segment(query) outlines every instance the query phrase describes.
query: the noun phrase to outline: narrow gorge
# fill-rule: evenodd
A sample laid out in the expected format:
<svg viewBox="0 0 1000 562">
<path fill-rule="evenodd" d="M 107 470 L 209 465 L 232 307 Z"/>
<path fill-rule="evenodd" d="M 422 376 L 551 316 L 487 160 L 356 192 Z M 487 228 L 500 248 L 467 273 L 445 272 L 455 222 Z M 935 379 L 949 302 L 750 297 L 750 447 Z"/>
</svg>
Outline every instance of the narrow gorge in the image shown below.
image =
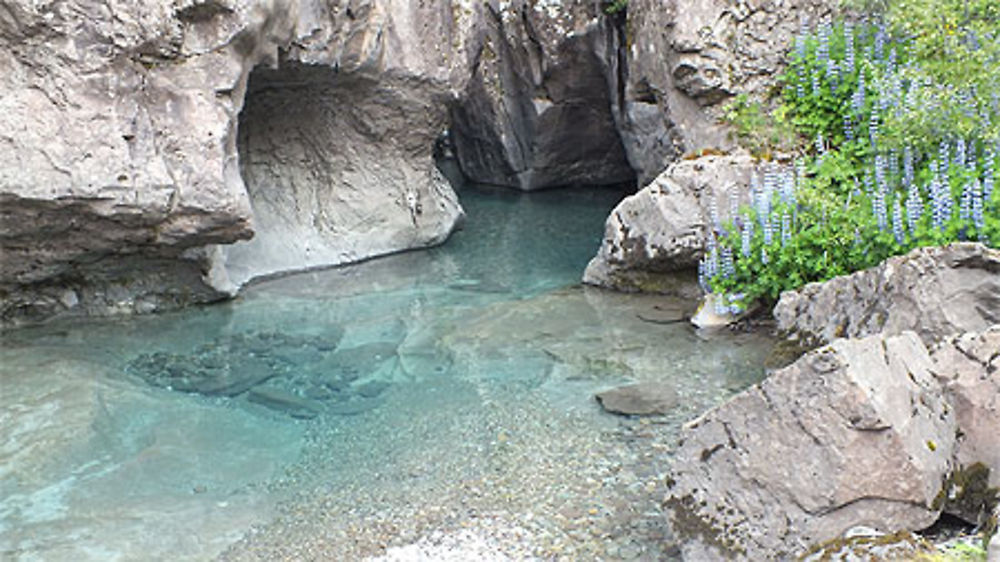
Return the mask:
<svg viewBox="0 0 1000 562">
<path fill-rule="evenodd" d="M 1000 226 L 993 136 L 946 137 L 939 146 L 883 149 L 878 111 L 910 106 L 921 80 L 865 84 L 865 72 L 915 71 L 916 63 L 897 64 L 886 18 L 834 0 L 6 0 L 0 3 L 0 558 L 7 560 L 685 560 L 690 562 L 926 554 L 977 541 L 983 557 L 1000 554 L 1000 464 L 995 428 L 1000 422 Z M 823 220 L 868 199 L 880 233 L 835 231 L 828 239 L 807 238 L 817 204 Z M 795 112 L 828 94 L 860 114 L 822 118 L 836 136 Z M 845 134 L 872 142 L 863 174 L 837 150 Z M 987 61 L 999 36 L 975 31 Z M 862 256 L 842 272 L 828 252 Z M 890 181 L 916 195 L 891 195 Z"/>
</svg>

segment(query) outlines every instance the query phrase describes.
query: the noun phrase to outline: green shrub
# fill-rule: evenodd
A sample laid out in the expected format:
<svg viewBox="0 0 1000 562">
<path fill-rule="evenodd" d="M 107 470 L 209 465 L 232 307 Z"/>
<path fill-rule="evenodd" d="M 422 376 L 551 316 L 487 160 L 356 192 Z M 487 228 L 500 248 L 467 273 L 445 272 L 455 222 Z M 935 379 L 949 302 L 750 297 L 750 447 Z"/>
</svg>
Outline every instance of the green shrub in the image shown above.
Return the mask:
<svg viewBox="0 0 1000 562">
<path fill-rule="evenodd" d="M 725 295 L 724 304 L 738 310 L 754 299 L 772 303 L 785 290 L 862 269 L 919 246 L 938 245 L 958 240 L 975 240 L 1000 248 L 1000 190 L 995 189 L 1000 161 L 1000 15 L 995 0 L 944 1 L 894 0 L 881 7 L 882 25 L 822 24 L 813 33 L 801 32 L 791 52 L 777 114 L 795 130 L 801 156 L 792 168 L 768 163 L 756 174 L 751 187 L 751 203 L 725 224 L 718 220 L 699 271 L 704 290 Z M 730 120 L 743 138 L 761 139 L 773 122 L 759 118 L 760 109 L 739 98 L 730 107 Z M 756 126 L 765 127 L 765 133 L 753 133 Z"/>
</svg>

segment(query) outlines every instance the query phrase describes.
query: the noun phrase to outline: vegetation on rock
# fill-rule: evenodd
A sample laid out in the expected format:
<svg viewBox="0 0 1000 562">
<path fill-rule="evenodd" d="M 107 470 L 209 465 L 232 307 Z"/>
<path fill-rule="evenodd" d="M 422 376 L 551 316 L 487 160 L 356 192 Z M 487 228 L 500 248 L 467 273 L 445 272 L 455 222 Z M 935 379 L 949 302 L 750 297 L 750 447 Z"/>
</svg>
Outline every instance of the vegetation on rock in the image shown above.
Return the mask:
<svg viewBox="0 0 1000 562">
<path fill-rule="evenodd" d="M 775 109 L 766 116 L 760 106 L 740 97 L 730 106 L 728 116 L 738 135 L 765 161 L 751 182 L 750 204 L 739 209 L 735 197 L 730 202 L 729 221 L 721 221 L 717 203 L 712 209 L 714 228 L 698 272 L 704 290 L 725 295 L 721 305 L 738 311 L 754 299 L 772 302 L 784 291 L 862 269 L 917 247 L 969 240 L 1000 248 L 1000 192 L 995 189 L 1000 148 L 1000 8 L 993 0 L 891 0 L 867 5 L 867 22 L 823 22 L 811 31 L 804 26 L 795 41 Z M 795 153 L 794 164 L 779 164 L 769 160 L 773 148 Z"/>
</svg>

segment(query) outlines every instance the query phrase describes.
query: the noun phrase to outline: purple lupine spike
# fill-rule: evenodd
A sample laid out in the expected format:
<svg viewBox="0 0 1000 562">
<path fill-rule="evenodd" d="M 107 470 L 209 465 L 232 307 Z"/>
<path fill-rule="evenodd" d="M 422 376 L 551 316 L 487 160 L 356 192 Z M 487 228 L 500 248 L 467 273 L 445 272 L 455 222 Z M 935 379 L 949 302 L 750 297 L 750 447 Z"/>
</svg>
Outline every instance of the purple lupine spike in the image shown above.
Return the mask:
<svg viewBox="0 0 1000 562">
<path fill-rule="evenodd" d="M 987 147 L 985 153 L 984 158 L 983 193 L 984 198 L 987 202 L 991 200 L 994 191 L 995 173 L 995 162 L 997 150 L 993 147 Z"/>
<path fill-rule="evenodd" d="M 959 218 L 964 221 L 971 221 L 972 215 L 972 206 L 974 183 L 972 180 L 968 180 L 963 186 L 959 210 Z"/>
<path fill-rule="evenodd" d="M 703 292 L 707 294 L 711 292 L 709 287 L 707 275 L 706 270 L 706 265 L 707 259 L 704 255 L 698 262 L 698 283 Z"/>
<path fill-rule="evenodd" d="M 897 195 L 894 202 L 893 209 L 892 222 L 893 234 L 898 244 L 902 245 L 904 242 L 904 232 L 903 230 L 904 226 L 901 207 L 900 196 Z"/>
<path fill-rule="evenodd" d="M 887 36 L 884 23 L 880 23 L 875 35 L 874 50 L 873 57 L 875 60 L 882 61 L 885 55 L 885 44 Z"/>
<path fill-rule="evenodd" d="M 923 202 L 921 197 L 919 188 L 916 183 L 912 182 L 909 184 L 906 204 L 907 220 L 910 232 L 915 232 L 918 222 L 924 211 Z"/>
<path fill-rule="evenodd" d="M 960 169 L 966 166 L 967 153 L 966 155 L 967 147 L 966 142 L 964 138 L 960 137 L 955 141 L 955 155 L 951 163 Z"/>
<path fill-rule="evenodd" d="M 854 135 L 853 122 L 849 114 L 845 113 L 843 116 L 843 129 L 846 142 L 854 142 Z"/>
<path fill-rule="evenodd" d="M 754 222 L 748 217 L 746 217 L 741 230 L 741 255 L 745 258 L 749 258 L 753 248 L 751 247 L 754 228 Z"/>
<path fill-rule="evenodd" d="M 865 75 L 863 69 L 858 75 L 858 86 L 852 98 L 852 106 L 855 113 L 860 114 L 863 112 L 866 104 L 866 90 Z"/>
<path fill-rule="evenodd" d="M 788 212 L 789 211 L 785 211 L 781 218 L 781 233 L 780 238 L 782 247 L 786 246 L 789 241 L 790 241 L 792 232 L 791 231 L 792 226 L 791 223 L 791 218 Z"/>
<path fill-rule="evenodd" d="M 913 185 L 915 173 L 914 168 L 914 155 L 912 146 L 906 145 L 903 152 L 903 185 L 908 188 Z"/>
<path fill-rule="evenodd" d="M 977 233 L 977 239 L 984 240 L 984 230 L 985 226 L 984 207 L 983 194 L 981 186 L 977 178 L 973 182 L 971 212 L 973 225 Z"/>
<path fill-rule="evenodd" d="M 713 233 L 720 233 L 722 230 L 717 200 L 715 195 L 713 193 L 709 198 L 709 214 L 711 226 Z"/>
<path fill-rule="evenodd" d="M 727 246 L 724 246 L 721 252 L 721 272 L 724 278 L 730 278 L 735 276 L 734 256 L 731 248 Z"/>
</svg>

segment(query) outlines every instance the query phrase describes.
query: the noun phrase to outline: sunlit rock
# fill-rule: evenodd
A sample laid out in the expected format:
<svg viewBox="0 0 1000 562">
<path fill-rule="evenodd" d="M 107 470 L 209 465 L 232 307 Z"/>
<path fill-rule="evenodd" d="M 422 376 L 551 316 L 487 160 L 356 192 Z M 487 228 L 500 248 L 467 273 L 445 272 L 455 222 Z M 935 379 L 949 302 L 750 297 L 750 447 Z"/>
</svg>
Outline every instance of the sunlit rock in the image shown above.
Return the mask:
<svg viewBox="0 0 1000 562">
<path fill-rule="evenodd" d="M 948 246 L 919 248 L 905 255 L 891 258 L 876 267 L 783 293 L 774 310 L 779 330 L 804 340 L 821 343 L 844 337 L 860 337 L 878 333 L 897 334 L 905 330 L 914 330 L 928 346 L 947 336 L 968 331 L 980 332 L 1000 320 L 1000 251 L 975 243 L 956 243 Z"/>
<path fill-rule="evenodd" d="M 687 540 L 683 547 L 689 559 L 780 559 L 801 555 L 812 545 L 834 539 L 859 524 L 884 532 L 924 529 L 936 520 L 942 507 L 938 497 L 951 468 L 957 426 L 955 413 L 932 373 L 934 365 L 925 347 L 913 332 L 898 336 L 843 340 L 810 353 L 725 404 L 704 414 L 684 428 L 672 473 L 672 487 L 668 501 L 673 529 Z"/>
<path fill-rule="evenodd" d="M 626 198 L 613 210 L 606 223 L 604 239 L 598 253 L 588 266 L 583 279 L 585 283 L 621 290 L 670 293 L 691 295 L 690 285 L 686 290 L 677 273 L 693 270 L 704 253 L 706 241 L 712 228 L 711 209 L 714 204 L 720 214 L 719 220 L 729 220 L 731 212 L 730 197 L 739 203 L 747 200 L 754 159 L 744 151 L 724 156 L 715 155 L 677 162 L 635 195 Z"/>
</svg>

